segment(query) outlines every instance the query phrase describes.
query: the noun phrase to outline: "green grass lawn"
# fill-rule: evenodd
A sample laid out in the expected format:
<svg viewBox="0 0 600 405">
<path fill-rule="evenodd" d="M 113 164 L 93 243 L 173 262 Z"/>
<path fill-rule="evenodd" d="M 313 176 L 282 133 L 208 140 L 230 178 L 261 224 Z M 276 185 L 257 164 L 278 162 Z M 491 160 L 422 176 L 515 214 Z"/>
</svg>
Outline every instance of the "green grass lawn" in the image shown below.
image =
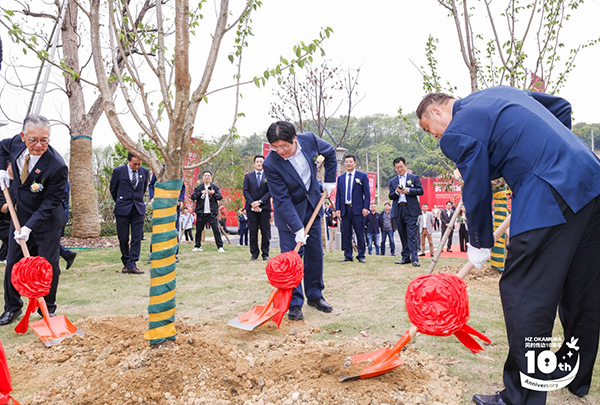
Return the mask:
<svg viewBox="0 0 600 405">
<path fill-rule="evenodd" d="M 341 252 L 325 252 L 325 297 L 334 307 L 333 313 L 325 314 L 304 306 L 305 322 L 326 332 L 339 331 L 334 334 L 325 333 L 315 334 L 315 339 L 367 339 L 379 346 L 395 342 L 410 326 L 404 306 L 404 294 L 410 281 L 425 272 L 430 262 L 430 258 L 422 258 L 422 268 L 394 265 L 396 258 L 388 256 L 367 256 L 367 263 L 339 263 L 343 256 Z M 264 304 L 272 288 L 268 283 L 265 271 L 266 262 L 259 260 L 251 262 L 248 247 L 225 245 L 226 253 L 218 253 L 215 244 L 205 243 L 203 252 L 192 252 L 193 244 L 181 244 L 177 272 L 177 317 L 191 324 L 202 323 L 221 325 L 226 330 L 228 320 L 258 304 Z M 67 315 L 71 321 L 87 317 L 99 317 L 112 314 L 133 315 L 147 314 L 149 279 L 148 251 L 150 235 L 146 235 L 138 268 L 147 271 L 144 275 L 122 274 L 119 248 L 79 250 L 74 266 L 68 271 L 63 270 L 58 291 L 58 313 Z M 451 374 L 458 377 L 466 385 L 465 404 L 474 393 L 491 393 L 502 388 L 501 373 L 507 350 L 506 337 L 496 277 L 485 277 L 476 280 L 468 279 L 471 317 L 469 324 L 493 340 L 481 354 L 474 355 L 454 337 L 439 337 L 419 335 L 409 344 L 433 356 L 458 359 L 458 363 L 446 366 Z M 13 325 L 0 328 L 0 338 L 5 347 L 9 357 L 19 345 L 37 338 L 31 331 L 24 335 L 16 335 Z M 549 394 L 548 404 L 579 404 L 583 402 L 563 390 Z M 596 377 L 587 403 L 600 403 L 600 386 Z M 441 259 L 436 270 L 444 266 L 462 266 L 464 262 L 457 259 Z M 559 336 L 558 323 L 554 336 Z M 279 252 L 273 249 L 271 257 Z"/>
</svg>

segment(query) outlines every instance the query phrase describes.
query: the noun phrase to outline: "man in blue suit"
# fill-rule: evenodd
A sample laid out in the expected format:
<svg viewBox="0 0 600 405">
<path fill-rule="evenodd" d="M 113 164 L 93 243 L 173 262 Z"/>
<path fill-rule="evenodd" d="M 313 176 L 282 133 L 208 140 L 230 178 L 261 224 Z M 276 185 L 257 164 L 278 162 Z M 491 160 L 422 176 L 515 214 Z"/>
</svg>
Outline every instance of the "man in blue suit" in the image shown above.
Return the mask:
<svg viewBox="0 0 600 405">
<path fill-rule="evenodd" d="M 396 264 L 404 264 L 411 263 L 416 267 L 421 266 L 418 259 L 419 241 L 418 226 L 417 222 L 421 212 L 418 196 L 423 195 L 423 189 L 419 176 L 407 172 L 406 160 L 402 157 L 398 157 L 393 162 L 395 170 L 398 175 L 389 180 L 389 197 L 392 201 L 392 217 L 394 218 L 402 246 L 401 257 L 401 261 L 396 262 Z"/>
<path fill-rule="evenodd" d="M 370 196 L 370 188 L 367 174 L 363 172 L 356 170 L 356 160 L 354 155 L 346 155 L 344 162 L 347 173 L 340 175 L 337 180 L 336 204 L 338 217 L 342 219 L 342 240 L 344 247 L 344 257 L 343 262 L 349 262 L 353 261 L 353 256 L 352 235 L 353 229 L 356 234 L 357 244 L 357 260 L 361 263 L 365 263 L 365 234 L 364 217 L 369 214 Z"/>
<path fill-rule="evenodd" d="M 445 155 L 455 162 L 464 179 L 463 200 L 469 216 L 469 234 L 468 257 L 479 268 L 488 258 L 493 245 L 491 204 L 492 196 L 490 180 L 503 177 L 512 191 L 511 241 L 508 246 L 505 268 L 499 284 L 510 349 L 504 367 L 504 390 L 495 395 L 474 395 L 475 404 L 542 405 L 546 403 L 546 392 L 537 390 L 548 380 L 555 380 L 568 374 L 566 367 L 541 370 L 540 364 L 554 355 L 559 363 L 579 364 L 579 370 L 567 379 L 569 391 L 581 397 L 588 393 L 598 346 L 600 319 L 600 206 L 600 161 L 584 143 L 570 131 L 571 107 L 566 100 L 546 94 L 526 92 L 508 87 L 498 87 L 480 91 L 460 100 L 441 93 L 427 95 L 417 109 L 421 127 L 437 138 L 441 138 L 440 146 Z M 528 345 L 529 341 L 546 342 L 551 339 L 557 307 L 564 331 L 564 345 L 550 357 L 547 344 L 543 347 Z M 531 368 L 530 359 L 538 364 Z"/>
<path fill-rule="evenodd" d="M 22 134 L 0 141 L 0 167 L 5 168 L 10 164 L 14 178 L 10 187 L 11 198 L 17 207 L 17 214 L 22 232 L 17 232 L 11 221 L 9 235 L 14 236 L 9 238 L 7 262 L 4 280 L 4 312 L 0 317 L 0 325 L 10 324 L 20 314 L 23 303 L 20 295 L 11 282 L 12 268 L 23 256 L 18 239 L 25 240 L 31 255 L 44 257 L 52 266 L 53 276 L 50 291 L 45 298 L 51 317 L 56 312 L 56 295 L 60 272 L 59 265 L 59 248 L 62 229 L 66 222 L 64 211 L 63 200 L 67 183 L 68 169 L 60 154 L 49 145 L 50 123 L 45 117 L 38 115 L 31 115 L 25 118 Z M 9 187 L 10 179 L 7 170 L 0 170 L 0 188 Z"/>
<path fill-rule="evenodd" d="M 309 305 L 323 312 L 332 312 L 332 307 L 323 297 L 322 292 L 324 288 L 323 277 L 323 251 L 321 239 L 321 220 L 323 213 L 322 207 L 307 235 L 304 228 L 315 209 L 322 194 L 321 185 L 317 179 L 318 165 L 322 163 L 325 169 L 324 182 L 323 186 L 328 193 L 335 188 L 335 179 L 337 165 L 335 151 L 331 145 L 311 133 L 296 134 L 294 126 L 290 122 L 279 121 L 271 124 L 267 132 L 267 138 L 271 146 L 271 151 L 265 160 L 263 166 L 274 205 L 274 220 L 279 232 L 280 248 L 282 253 L 294 250 L 297 243 L 303 243 L 300 253 L 304 258 L 304 290 Z M 304 300 L 301 282 L 294 290 L 290 304 L 288 318 L 292 320 L 303 320 L 302 307 Z"/>
<path fill-rule="evenodd" d="M 143 198 L 149 182 L 149 171 L 142 166 L 142 161 L 129 152 L 127 157 L 128 163 L 113 170 L 110 186 L 110 191 L 115 204 L 114 212 L 115 216 L 123 266 L 122 273 L 129 274 L 143 274 L 144 272 L 138 268 L 136 263 L 139 259 L 145 213 L 145 206 Z M 131 230 L 131 243 L 128 239 Z"/>
</svg>

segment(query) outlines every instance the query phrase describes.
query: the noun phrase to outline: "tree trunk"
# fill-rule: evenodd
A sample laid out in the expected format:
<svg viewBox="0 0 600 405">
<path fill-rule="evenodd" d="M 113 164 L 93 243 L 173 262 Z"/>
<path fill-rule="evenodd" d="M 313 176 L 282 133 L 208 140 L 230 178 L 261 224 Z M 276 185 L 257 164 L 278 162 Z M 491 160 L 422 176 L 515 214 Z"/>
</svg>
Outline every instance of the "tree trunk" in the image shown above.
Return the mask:
<svg viewBox="0 0 600 405">
<path fill-rule="evenodd" d="M 94 182 L 93 173 L 91 169 L 92 157 L 92 140 L 84 138 L 71 139 L 70 146 L 71 150 L 70 157 L 70 172 L 71 196 L 73 220 L 72 237 L 84 238 L 97 237 L 100 235 L 100 229 L 98 205 L 96 190 L 94 186 Z"/>
</svg>

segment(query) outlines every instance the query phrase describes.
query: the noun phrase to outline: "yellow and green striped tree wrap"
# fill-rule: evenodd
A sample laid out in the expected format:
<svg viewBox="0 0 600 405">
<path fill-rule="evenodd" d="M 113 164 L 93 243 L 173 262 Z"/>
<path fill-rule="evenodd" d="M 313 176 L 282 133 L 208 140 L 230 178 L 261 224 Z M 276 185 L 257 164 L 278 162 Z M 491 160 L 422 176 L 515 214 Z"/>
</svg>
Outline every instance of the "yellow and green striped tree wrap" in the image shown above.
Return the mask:
<svg viewBox="0 0 600 405">
<path fill-rule="evenodd" d="M 151 271 L 150 303 L 148 307 L 149 319 L 149 330 L 145 333 L 144 338 L 150 340 L 150 344 L 159 344 L 167 340 L 175 340 L 175 318 L 176 302 L 175 298 L 176 286 L 176 260 L 175 256 L 178 248 L 178 242 L 176 225 L 177 217 L 177 206 L 182 185 L 184 179 L 178 179 L 155 183 L 155 197 L 153 203 L 152 236 Z"/>
<path fill-rule="evenodd" d="M 507 217 L 508 213 L 508 203 L 506 183 L 502 182 L 504 186 L 493 190 L 494 214 L 494 220 L 493 227 L 494 231 L 502 224 Z M 506 254 L 506 233 L 504 233 L 496 242 L 492 248 L 491 255 L 491 267 L 503 273 Z"/>
</svg>

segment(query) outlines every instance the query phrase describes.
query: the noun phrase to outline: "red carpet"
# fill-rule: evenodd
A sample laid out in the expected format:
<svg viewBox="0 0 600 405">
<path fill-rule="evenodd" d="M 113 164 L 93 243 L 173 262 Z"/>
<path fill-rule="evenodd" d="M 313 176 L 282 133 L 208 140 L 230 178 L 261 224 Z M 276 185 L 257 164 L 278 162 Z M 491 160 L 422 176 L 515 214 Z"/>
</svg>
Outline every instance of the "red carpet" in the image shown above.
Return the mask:
<svg viewBox="0 0 600 405">
<path fill-rule="evenodd" d="M 456 244 L 452 245 L 452 252 L 447 252 L 445 248 L 440 256 L 440 257 L 447 258 L 457 258 L 466 260 L 468 259 L 467 252 L 462 252 L 461 253 L 459 244 Z M 424 257 L 431 257 L 428 250 L 427 252 L 426 250 L 426 256 Z"/>
</svg>

